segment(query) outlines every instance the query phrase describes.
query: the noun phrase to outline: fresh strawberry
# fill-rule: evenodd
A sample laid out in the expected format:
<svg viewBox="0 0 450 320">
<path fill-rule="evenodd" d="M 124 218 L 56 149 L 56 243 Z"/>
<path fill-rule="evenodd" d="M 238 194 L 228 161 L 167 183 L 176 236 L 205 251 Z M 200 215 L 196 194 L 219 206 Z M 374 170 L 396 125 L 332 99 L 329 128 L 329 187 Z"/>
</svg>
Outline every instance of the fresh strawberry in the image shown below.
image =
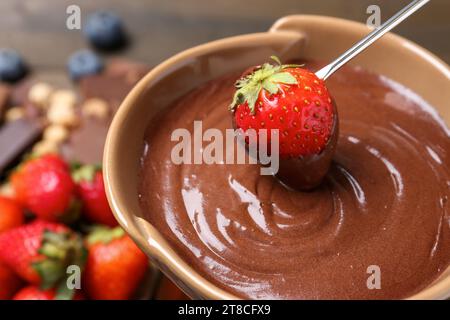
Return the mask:
<svg viewBox="0 0 450 320">
<path fill-rule="evenodd" d="M 99 227 L 90 234 L 87 239 L 87 244 L 89 253 L 83 278 L 84 287 L 86 292 L 90 298 L 98 300 L 119 300 L 130 299 L 144 276 L 148 266 L 148 261 L 145 255 L 124 232 L 119 226 L 113 229 L 103 227 Z"/>
<path fill-rule="evenodd" d="M 82 199 L 83 213 L 89 221 L 99 224 L 103 224 L 112 227 L 114 227 L 118 225 L 117 221 L 114 216 L 107 200 L 101 167 L 93 165 L 86 165 L 81 167 L 73 172 L 73 178 L 77 183 L 77 195 Z"/>
<path fill-rule="evenodd" d="M 63 160 L 59 155 L 55 154 L 47 154 L 41 157 L 44 158 L 45 158 L 46 163 L 50 166 L 52 166 L 60 168 L 63 170 L 70 170 L 68 163 Z"/>
<path fill-rule="evenodd" d="M 69 265 L 78 265 L 81 269 L 85 263 L 86 254 L 81 237 L 62 224 L 41 221 L 37 220 L 29 224 L 21 226 L 5 232 L 0 235 L 0 260 L 14 271 L 15 273 L 28 282 L 35 285 L 41 285 L 43 289 L 54 287 L 60 285 L 57 292 L 69 296 L 74 292 L 67 290 L 66 281 L 67 276 L 66 269 Z"/>
<path fill-rule="evenodd" d="M 56 293 L 54 289 L 49 289 L 43 290 L 36 286 L 29 286 L 22 289 L 15 295 L 14 294 L 13 300 L 55 300 Z"/>
<path fill-rule="evenodd" d="M 58 300 L 57 293 L 55 289 L 47 289 L 43 290 L 36 286 L 29 286 L 20 290 L 13 298 L 13 300 Z M 84 300 L 85 298 L 81 293 L 77 292 L 72 300 Z"/>
<path fill-rule="evenodd" d="M 271 130 L 279 129 L 279 154 L 281 159 L 289 159 L 318 154 L 324 150 L 331 136 L 336 113 L 333 101 L 323 81 L 313 73 L 296 65 L 282 65 L 278 58 L 272 57 L 277 65 L 267 63 L 253 69 L 236 82 L 237 90 L 230 108 L 234 113 L 234 120 L 236 127 L 246 132 L 250 129 L 268 129 L 269 145 L 270 143 Z"/>
<path fill-rule="evenodd" d="M 24 220 L 24 215 L 22 210 L 18 203 L 11 199 L 6 197 L 0 196 L 0 234 L 3 232 L 16 227 L 22 225 Z"/>
<path fill-rule="evenodd" d="M 47 155 L 42 157 L 29 160 L 22 164 L 12 176 L 11 181 L 13 187 L 17 198 L 24 206 L 27 209 L 36 215 L 40 219 L 51 221 L 63 220 L 76 214 L 77 208 L 77 203 L 74 196 L 75 192 L 75 185 L 71 177 L 69 169 L 62 159 L 55 155 Z"/>
<path fill-rule="evenodd" d="M 0 300 L 6 300 L 11 298 L 17 291 L 20 287 L 21 285 L 21 281 L 19 277 L 8 267 L 0 262 Z"/>
<path fill-rule="evenodd" d="M 6 264 L 25 280 L 31 283 L 37 284 L 41 283 L 41 278 L 33 264 L 46 258 L 39 253 L 43 240 L 43 235 L 45 230 L 57 233 L 64 233 L 69 230 L 63 225 L 40 221 L 36 221 L 27 225 L 24 225 L 6 232 L 0 235 L 0 261 L 2 261 Z"/>
</svg>

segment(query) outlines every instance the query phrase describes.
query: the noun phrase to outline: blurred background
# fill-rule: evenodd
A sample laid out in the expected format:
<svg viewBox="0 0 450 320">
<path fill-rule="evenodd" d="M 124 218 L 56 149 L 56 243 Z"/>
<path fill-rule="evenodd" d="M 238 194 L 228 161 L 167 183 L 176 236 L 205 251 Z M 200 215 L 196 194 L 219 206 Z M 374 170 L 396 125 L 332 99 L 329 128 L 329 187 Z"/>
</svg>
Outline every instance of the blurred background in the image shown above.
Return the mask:
<svg viewBox="0 0 450 320">
<path fill-rule="evenodd" d="M 276 0 L 128 0 L 0 0 L 0 10 L 2 17 L 0 21 L 0 46 L 15 48 L 23 54 L 33 67 L 47 69 L 60 68 L 64 66 L 69 55 L 76 50 L 87 46 L 79 30 L 67 30 L 65 26 L 67 5 L 76 4 L 81 7 L 82 21 L 86 14 L 99 9 L 109 9 L 119 14 L 123 19 L 129 33 L 133 39 L 133 45 L 123 55 L 153 65 L 186 48 L 212 40 L 239 34 L 264 31 L 268 29 L 275 20 L 285 15 L 302 13 L 334 16 L 363 22 L 367 20 L 366 8 L 372 4 L 381 6 L 383 22 L 411 0 Z M 432 51 L 445 61 L 450 63 L 450 43 L 447 39 L 450 34 L 450 0 L 432 0 L 430 4 L 419 13 L 399 26 L 395 31 Z"/>
</svg>

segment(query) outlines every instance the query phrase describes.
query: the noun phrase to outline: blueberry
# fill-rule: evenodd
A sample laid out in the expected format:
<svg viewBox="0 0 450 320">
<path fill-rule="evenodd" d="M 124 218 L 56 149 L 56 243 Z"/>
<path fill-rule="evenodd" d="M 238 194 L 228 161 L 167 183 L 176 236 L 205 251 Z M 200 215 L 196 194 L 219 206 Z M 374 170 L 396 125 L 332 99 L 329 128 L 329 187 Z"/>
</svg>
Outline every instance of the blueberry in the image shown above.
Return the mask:
<svg viewBox="0 0 450 320">
<path fill-rule="evenodd" d="M 116 49 L 122 47 L 126 41 L 126 37 L 121 19 L 114 13 L 106 11 L 99 11 L 88 16 L 87 21 L 84 27 L 84 33 L 94 47 L 105 50 L 112 49 Z"/>
<path fill-rule="evenodd" d="M 99 73 L 103 68 L 103 62 L 100 57 L 91 51 L 85 49 L 76 52 L 70 56 L 67 65 L 70 76 L 73 80 L 78 80 L 85 76 Z"/>
<path fill-rule="evenodd" d="M 27 72 L 27 68 L 25 63 L 23 59 L 18 52 L 12 49 L 0 49 L 0 81 L 15 82 L 21 79 L 25 76 Z"/>
</svg>

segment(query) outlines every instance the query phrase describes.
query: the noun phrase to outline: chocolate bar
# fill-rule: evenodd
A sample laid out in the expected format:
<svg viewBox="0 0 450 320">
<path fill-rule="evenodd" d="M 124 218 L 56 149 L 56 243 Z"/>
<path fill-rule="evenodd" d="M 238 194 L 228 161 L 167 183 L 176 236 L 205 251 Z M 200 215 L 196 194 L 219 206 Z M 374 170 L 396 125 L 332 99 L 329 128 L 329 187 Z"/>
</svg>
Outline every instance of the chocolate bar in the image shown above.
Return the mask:
<svg viewBox="0 0 450 320">
<path fill-rule="evenodd" d="M 96 119 L 83 116 L 81 125 L 73 131 L 68 141 L 62 146 L 61 151 L 65 159 L 72 161 L 79 161 L 85 163 L 101 163 L 102 159 L 104 144 L 110 122 L 114 113 L 117 109 L 122 101 L 133 87 L 151 68 L 140 63 L 136 63 L 121 59 L 115 59 L 110 62 L 102 73 L 97 75 L 88 76 L 80 80 L 80 93 L 85 102 L 87 99 L 96 98 L 106 101 L 109 105 L 111 109 L 111 115 L 106 119 Z"/>
<path fill-rule="evenodd" d="M 108 129 L 108 123 L 105 123 L 96 119 L 87 118 L 83 120 L 83 122 L 80 127 L 73 131 L 68 141 L 61 147 L 61 152 L 66 160 L 73 161 L 78 161 L 84 163 L 100 164 L 102 160 L 104 145 Z"/>
<path fill-rule="evenodd" d="M 6 109 L 10 94 L 10 89 L 8 86 L 0 84 L 0 122 L 2 121 L 5 110 Z"/>
<path fill-rule="evenodd" d="M 25 78 L 25 79 L 16 84 L 12 87 L 10 98 L 10 104 L 13 106 L 21 106 L 25 105 L 28 101 L 28 93 L 33 83 L 29 78 Z"/>
<path fill-rule="evenodd" d="M 150 69 L 150 68 L 144 65 L 127 61 L 125 60 L 117 59 L 110 62 L 109 64 L 102 74 L 89 76 L 84 78 L 80 81 L 80 88 L 81 94 L 85 99 L 92 98 L 100 98 L 110 103 L 115 111 L 126 96 L 135 85 Z"/>
<path fill-rule="evenodd" d="M 42 127 L 36 122 L 24 119 L 21 119 L 16 121 L 5 123 L 0 129 L 0 178 L 4 178 L 6 174 L 6 170 L 15 164 L 16 162 L 29 147 L 39 139 L 42 133 Z"/>
</svg>

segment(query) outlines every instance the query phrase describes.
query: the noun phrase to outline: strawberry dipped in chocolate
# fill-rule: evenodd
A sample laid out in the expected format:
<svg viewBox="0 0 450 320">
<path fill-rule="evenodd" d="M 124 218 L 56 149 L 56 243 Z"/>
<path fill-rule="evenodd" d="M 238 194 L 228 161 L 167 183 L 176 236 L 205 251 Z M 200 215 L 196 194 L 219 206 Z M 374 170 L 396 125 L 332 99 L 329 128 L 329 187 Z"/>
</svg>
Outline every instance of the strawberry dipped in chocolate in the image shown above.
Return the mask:
<svg viewBox="0 0 450 320">
<path fill-rule="evenodd" d="M 279 180 L 290 188 L 301 190 L 311 190 L 319 185 L 329 169 L 335 149 L 338 133 L 338 119 L 336 106 L 323 80 L 319 79 L 314 73 L 303 68 L 299 65 L 283 65 L 277 57 L 272 57 L 276 64 L 265 63 L 248 71 L 235 83 L 236 91 L 230 109 L 233 113 L 233 122 L 235 127 L 242 130 L 245 135 L 251 128 L 257 132 L 262 129 L 267 129 L 267 144 L 272 143 L 271 137 L 277 137 L 279 148 L 279 169 L 276 175 Z M 278 130 L 276 135 L 271 134 L 271 130 Z M 266 150 L 274 150 L 268 144 Z M 257 141 L 259 146 L 265 142 Z"/>
</svg>

